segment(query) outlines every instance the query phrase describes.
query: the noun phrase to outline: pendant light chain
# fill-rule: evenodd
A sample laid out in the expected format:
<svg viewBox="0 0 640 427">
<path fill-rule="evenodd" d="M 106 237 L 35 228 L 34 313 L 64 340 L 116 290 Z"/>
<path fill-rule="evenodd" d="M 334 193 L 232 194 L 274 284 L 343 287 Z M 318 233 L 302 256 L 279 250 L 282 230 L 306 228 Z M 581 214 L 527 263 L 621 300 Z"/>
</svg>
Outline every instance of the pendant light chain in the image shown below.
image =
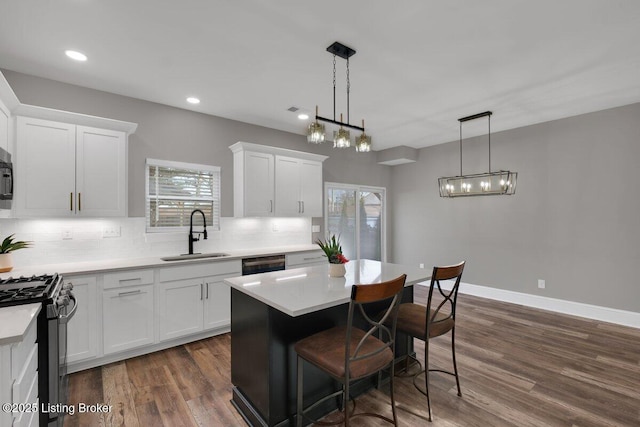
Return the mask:
<svg viewBox="0 0 640 427">
<path fill-rule="evenodd" d="M 462 170 L 463 170 L 462 161 L 462 122 L 460 122 L 459 125 L 459 131 L 460 139 L 459 137 L 460 143 L 460 176 L 462 176 L 463 175 Z"/>
<path fill-rule="evenodd" d="M 489 115 L 488 118 L 488 145 L 489 163 L 488 161 L 489 169 L 489 173 L 491 173 L 491 115 Z"/>
<path fill-rule="evenodd" d="M 347 90 L 347 123 L 350 123 L 349 111 L 350 109 L 349 101 L 350 89 L 350 85 L 349 64 L 349 58 L 347 58 L 346 61 L 346 70 Z"/>
<path fill-rule="evenodd" d="M 336 119 L 336 56 L 334 53 L 333 58 L 333 116 L 334 122 Z"/>
</svg>

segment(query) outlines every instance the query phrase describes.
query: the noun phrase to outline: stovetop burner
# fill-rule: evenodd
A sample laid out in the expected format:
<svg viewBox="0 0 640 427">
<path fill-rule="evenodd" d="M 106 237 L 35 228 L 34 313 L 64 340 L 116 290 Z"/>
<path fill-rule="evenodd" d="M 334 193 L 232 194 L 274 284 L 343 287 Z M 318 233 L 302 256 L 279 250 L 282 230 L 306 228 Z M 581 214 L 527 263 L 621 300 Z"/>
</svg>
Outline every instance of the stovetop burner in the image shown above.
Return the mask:
<svg viewBox="0 0 640 427">
<path fill-rule="evenodd" d="M 6 306 L 10 305 L 44 301 L 52 296 L 55 291 L 55 287 L 59 281 L 59 276 L 56 274 L 52 275 L 46 275 L 14 278 L 12 277 L 0 281 L 0 306 Z"/>
</svg>

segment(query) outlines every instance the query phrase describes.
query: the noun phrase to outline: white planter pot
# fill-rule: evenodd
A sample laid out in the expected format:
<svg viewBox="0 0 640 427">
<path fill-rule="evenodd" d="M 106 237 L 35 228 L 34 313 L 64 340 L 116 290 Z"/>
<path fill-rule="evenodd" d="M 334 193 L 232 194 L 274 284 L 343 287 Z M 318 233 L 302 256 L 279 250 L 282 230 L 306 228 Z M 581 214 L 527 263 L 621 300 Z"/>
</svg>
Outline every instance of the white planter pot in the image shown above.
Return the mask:
<svg viewBox="0 0 640 427">
<path fill-rule="evenodd" d="M 13 262 L 12 253 L 7 253 L 3 254 L 0 254 L 0 273 L 8 272 L 12 270 L 13 268 Z"/>
<path fill-rule="evenodd" d="M 343 277 L 346 273 L 346 269 L 344 264 L 334 264 L 330 263 L 329 266 L 329 276 L 332 277 Z"/>
</svg>

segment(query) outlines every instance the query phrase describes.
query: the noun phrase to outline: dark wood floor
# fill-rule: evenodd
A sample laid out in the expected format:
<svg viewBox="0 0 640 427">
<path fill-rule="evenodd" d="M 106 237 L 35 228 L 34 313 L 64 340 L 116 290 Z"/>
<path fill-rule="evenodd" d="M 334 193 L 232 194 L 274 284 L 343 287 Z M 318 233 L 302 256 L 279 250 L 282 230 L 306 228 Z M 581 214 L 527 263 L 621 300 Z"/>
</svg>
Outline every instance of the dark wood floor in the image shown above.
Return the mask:
<svg viewBox="0 0 640 427">
<path fill-rule="evenodd" d="M 409 378 L 396 378 L 396 399 L 400 426 L 431 425 L 435 427 L 466 426 L 581 426 L 640 426 L 640 330 L 548 312 L 460 294 L 459 298 L 456 345 L 463 397 L 457 397 L 454 378 L 440 374 L 431 374 L 431 383 L 434 423 L 426 422 L 425 397 L 415 390 Z M 66 418 L 65 427 L 86 426 L 241 426 L 245 424 L 230 403 L 230 338 L 228 334 L 73 374 L 70 380 L 70 403 L 103 403 L 113 405 L 112 412 L 105 414 L 78 414 Z M 357 399 L 358 409 L 390 412 L 385 389 L 373 391 Z M 451 363 L 449 337 L 432 339 L 432 366 L 449 368 Z M 357 426 L 388 425 L 371 418 L 355 418 L 352 424 Z M 424 287 L 417 286 L 416 301 L 425 300 Z M 423 345 L 416 340 L 416 349 L 422 360 Z"/>
</svg>

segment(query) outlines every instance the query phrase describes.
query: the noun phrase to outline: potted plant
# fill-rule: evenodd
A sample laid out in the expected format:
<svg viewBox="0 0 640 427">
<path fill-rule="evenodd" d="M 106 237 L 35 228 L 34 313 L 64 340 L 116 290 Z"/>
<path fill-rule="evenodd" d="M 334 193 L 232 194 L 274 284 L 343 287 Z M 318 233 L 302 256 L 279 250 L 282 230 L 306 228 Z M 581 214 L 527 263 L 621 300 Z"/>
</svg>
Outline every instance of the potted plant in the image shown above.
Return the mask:
<svg viewBox="0 0 640 427">
<path fill-rule="evenodd" d="M 332 235 L 330 238 L 324 241 L 317 239 L 316 244 L 322 249 L 329 261 L 329 276 L 334 277 L 341 277 L 345 275 L 346 271 L 344 264 L 350 261 L 342 254 L 342 248 L 339 241 L 339 237 Z"/>
<path fill-rule="evenodd" d="M 12 252 L 16 250 L 30 247 L 31 242 L 27 241 L 14 241 L 14 233 L 4 239 L 0 245 L 0 273 L 12 271 L 13 267 L 13 263 Z"/>
</svg>

